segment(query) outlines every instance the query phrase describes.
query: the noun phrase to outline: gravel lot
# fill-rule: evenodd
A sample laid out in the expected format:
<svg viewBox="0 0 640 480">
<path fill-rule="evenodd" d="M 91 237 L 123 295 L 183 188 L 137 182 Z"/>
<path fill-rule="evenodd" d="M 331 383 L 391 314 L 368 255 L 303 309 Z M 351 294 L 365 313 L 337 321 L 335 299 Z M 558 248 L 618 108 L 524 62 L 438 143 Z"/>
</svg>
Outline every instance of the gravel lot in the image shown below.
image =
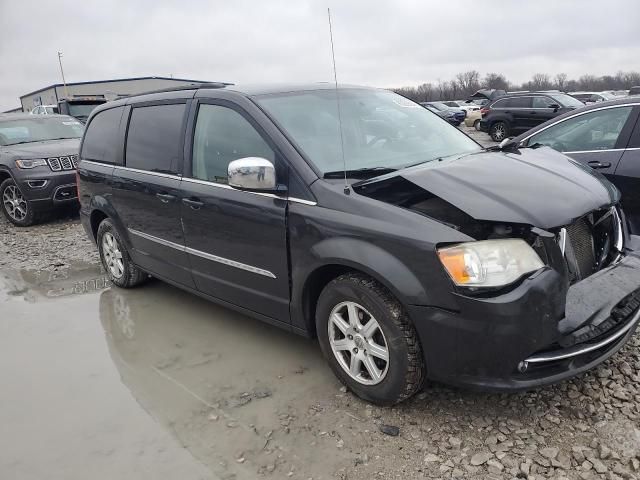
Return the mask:
<svg viewBox="0 0 640 480">
<path fill-rule="evenodd" d="M 288 408 L 277 411 L 281 422 L 268 436 L 264 448 L 245 463 L 245 455 L 229 458 L 222 478 L 252 478 L 232 473 L 241 464 L 261 478 L 327 478 L 350 479 L 393 478 L 405 479 L 426 478 L 629 479 L 640 478 L 640 338 L 637 334 L 624 349 L 596 370 L 568 382 L 526 393 L 506 395 L 473 393 L 430 384 L 414 398 L 395 408 L 372 407 L 329 381 L 332 387 L 316 393 L 315 397 L 294 398 Z M 87 239 L 76 215 L 68 214 L 42 225 L 19 230 L 0 219 L 0 271 L 18 271 L 69 272 L 77 263 L 98 265 L 95 246 Z M 307 449 L 316 462 L 327 460 L 322 474 L 299 461 L 295 469 L 281 466 L 296 463 L 287 454 L 287 447 Z M 232 412 L 243 407 L 252 397 L 248 394 L 227 405 Z M 206 409 L 201 414 L 203 419 L 217 419 L 217 415 Z M 267 446 L 271 438 L 283 449 Z M 486 135 L 473 132 L 473 136 L 486 141 Z M 241 328 L 264 328 L 245 324 Z M 232 422 L 228 422 L 229 432 L 234 432 Z M 208 464 L 204 453 L 198 457 Z M 293 373 L 304 375 L 304 368 Z"/>
</svg>

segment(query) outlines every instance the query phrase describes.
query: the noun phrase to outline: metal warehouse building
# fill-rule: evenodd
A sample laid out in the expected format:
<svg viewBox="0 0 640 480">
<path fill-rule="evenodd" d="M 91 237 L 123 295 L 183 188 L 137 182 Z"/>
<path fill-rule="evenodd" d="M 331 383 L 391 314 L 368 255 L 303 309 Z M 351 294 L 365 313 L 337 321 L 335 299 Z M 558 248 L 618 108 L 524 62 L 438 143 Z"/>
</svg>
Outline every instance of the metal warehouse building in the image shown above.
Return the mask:
<svg viewBox="0 0 640 480">
<path fill-rule="evenodd" d="M 62 84 L 54 84 L 26 94 L 20 97 L 22 111 L 28 112 L 38 105 L 57 105 L 59 99 L 75 95 L 86 95 L 102 97 L 110 101 L 121 95 L 129 95 L 143 93 L 149 91 L 198 83 L 208 83 L 203 81 L 163 77 L 138 77 L 133 78 L 67 83 L 66 87 Z"/>
</svg>

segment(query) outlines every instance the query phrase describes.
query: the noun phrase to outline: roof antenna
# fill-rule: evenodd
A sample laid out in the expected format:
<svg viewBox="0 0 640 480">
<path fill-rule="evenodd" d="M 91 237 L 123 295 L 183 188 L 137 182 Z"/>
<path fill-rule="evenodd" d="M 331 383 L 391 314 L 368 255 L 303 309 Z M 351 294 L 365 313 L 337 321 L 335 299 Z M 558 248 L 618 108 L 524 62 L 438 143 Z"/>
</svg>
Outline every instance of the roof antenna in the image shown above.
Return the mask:
<svg viewBox="0 0 640 480">
<path fill-rule="evenodd" d="M 344 188 L 344 194 L 349 195 L 350 191 L 347 179 L 347 173 L 345 156 L 342 124 L 341 115 L 341 110 L 336 67 L 334 45 L 333 39 L 331 17 L 330 8 L 328 8 L 328 17 L 330 37 L 331 45 L 334 79 L 336 99 L 338 115 L 338 120 L 340 136 L 342 160 L 343 161 L 344 181 L 345 181 Z"/>
</svg>

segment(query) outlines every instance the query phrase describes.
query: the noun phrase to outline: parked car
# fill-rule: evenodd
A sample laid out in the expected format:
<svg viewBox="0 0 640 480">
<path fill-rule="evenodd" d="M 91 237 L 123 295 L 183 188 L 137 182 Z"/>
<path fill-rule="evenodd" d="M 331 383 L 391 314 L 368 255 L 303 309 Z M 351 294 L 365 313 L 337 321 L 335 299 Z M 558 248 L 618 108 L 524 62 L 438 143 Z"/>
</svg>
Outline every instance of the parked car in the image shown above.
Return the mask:
<svg viewBox="0 0 640 480">
<path fill-rule="evenodd" d="M 455 109 L 448 106 L 441 102 L 422 102 L 421 105 L 440 116 L 446 120 L 450 123 L 455 126 L 459 126 L 464 120 L 466 115 L 464 111 L 460 109 Z"/>
<path fill-rule="evenodd" d="M 563 153 L 607 176 L 618 188 L 622 195 L 622 203 L 633 233 L 640 234 L 640 123 L 638 119 L 640 112 L 640 96 L 599 103 L 570 112 L 542 124 L 513 139 L 513 144 L 522 146 L 537 145 L 545 145 Z"/>
<path fill-rule="evenodd" d="M 467 114 L 472 111 L 479 111 L 481 107 L 477 104 L 472 102 L 468 103 L 464 101 L 443 101 L 442 103 L 451 108 L 456 109 L 462 109 L 465 113 L 465 119 Z"/>
<path fill-rule="evenodd" d="M 500 142 L 510 136 L 519 134 L 550 119 L 569 111 L 583 106 L 582 102 L 564 93 L 551 92 L 547 93 L 527 92 L 509 94 L 502 96 L 488 104 L 481 109 L 482 119 L 480 123 L 480 129 L 488 133 L 494 141 Z"/>
<path fill-rule="evenodd" d="M 90 116 L 81 147 L 78 172 L 82 225 L 96 245 L 112 284 L 126 289 L 142 283 L 148 274 L 269 323 L 303 335 L 317 337 L 326 360 L 340 380 L 362 398 L 385 406 L 406 399 L 419 389 L 425 378 L 490 390 L 519 390 L 559 381 L 593 368 L 620 349 L 634 332 L 640 315 L 640 259 L 630 253 L 617 190 L 603 177 L 550 149 L 523 149 L 517 154 L 485 150 L 469 137 L 412 102 L 389 91 L 355 87 L 340 87 L 340 122 L 334 89 L 325 84 L 276 87 L 205 86 L 127 98 L 99 106 Z M 253 355 L 239 344 L 238 355 Z"/>
<path fill-rule="evenodd" d="M 31 114 L 38 115 L 48 115 L 59 114 L 58 106 L 56 105 L 41 105 L 33 108 L 30 112 Z"/>
<path fill-rule="evenodd" d="M 83 126 L 73 117 L 58 115 L 33 115 L 24 113 L 0 115 L 0 196 L 2 212 L 9 221 L 18 226 L 28 226 L 44 218 L 54 208 L 77 203 L 77 194 L 75 172 L 80 140 L 83 133 Z"/>
<path fill-rule="evenodd" d="M 617 99 L 614 94 L 606 92 L 569 92 L 569 95 L 579 100 L 586 105 L 611 100 Z"/>
<path fill-rule="evenodd" d="M 640 86 L 634 86 L 630 88 L 628 92 L 628 96 L 633 96 L 640 95 Z"/>
<path fill-rule="evenodd" d="M 465 118 L 464 122 L 466 126 L 475 128 L 475 130 L 479 131 L 480 129 L 480 122 L 482 117 L 479 109 L 474 111 L 469 112 Z"/>
</svg>

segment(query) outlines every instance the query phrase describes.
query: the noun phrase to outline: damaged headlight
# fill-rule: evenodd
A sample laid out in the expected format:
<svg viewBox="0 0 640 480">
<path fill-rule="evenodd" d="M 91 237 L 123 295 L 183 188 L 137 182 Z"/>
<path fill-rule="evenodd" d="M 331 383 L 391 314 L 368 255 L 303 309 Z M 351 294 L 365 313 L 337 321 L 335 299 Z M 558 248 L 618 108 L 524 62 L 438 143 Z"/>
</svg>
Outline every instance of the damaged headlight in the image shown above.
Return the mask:
<svg viewBox="0 0 640 480">
<path fill-rule="evenodd" d="M 437 252 L 441 262 L 454 282 L 461 286 L 484 287 L 496 287 L 510 284 L 525 274 L 529 273 L 542 268 L 544 264 L 536 252 L 523 239 L 497 239 L 465 243 L 439 248 Z"/>
</svg>

